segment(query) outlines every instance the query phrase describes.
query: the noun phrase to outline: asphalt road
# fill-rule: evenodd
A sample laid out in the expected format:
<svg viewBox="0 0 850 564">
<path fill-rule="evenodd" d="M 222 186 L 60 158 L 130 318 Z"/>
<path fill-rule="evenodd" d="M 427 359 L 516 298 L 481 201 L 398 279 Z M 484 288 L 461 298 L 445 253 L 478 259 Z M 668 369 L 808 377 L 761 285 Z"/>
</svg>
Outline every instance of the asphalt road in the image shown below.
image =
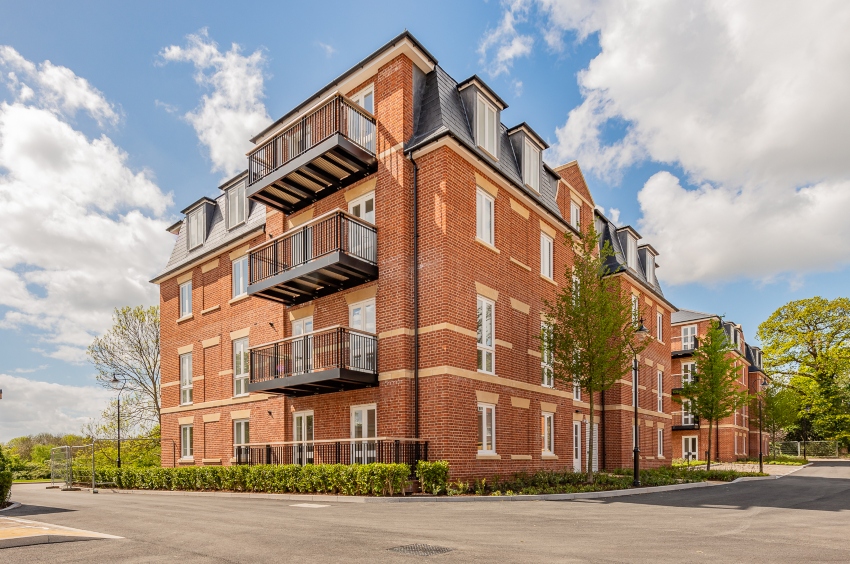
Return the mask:
<svg viewBox="0 0 850 564">
<path fill-rule="evenodd" d="M 13 497 L 25 506 L 2 514 L 116 535 L 124 538 L 2 549 L 0 562 L 347 562 L 601 562 L 749 562 L 850 562 L 850 462 L 821 462 L 784 478 L 603 500 L 559 502 L 519 502 L 372 504 L 332 503 L 324 507 L 296 507 L 292 501 L 102 494 L 45 490 L 43 485 L 14 486 Z M 399 554 L 388 549 L 417 542 L 453 549 L 446 553 L 427 557 Z"/>
</svg>

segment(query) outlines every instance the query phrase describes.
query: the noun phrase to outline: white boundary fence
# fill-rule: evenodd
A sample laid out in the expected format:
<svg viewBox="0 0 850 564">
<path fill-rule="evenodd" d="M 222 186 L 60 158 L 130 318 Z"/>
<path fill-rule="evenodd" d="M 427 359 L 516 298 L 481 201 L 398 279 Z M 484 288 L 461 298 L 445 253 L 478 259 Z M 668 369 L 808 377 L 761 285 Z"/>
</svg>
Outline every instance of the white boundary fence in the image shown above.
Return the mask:
<svg viewBox="0 0 850 564">
<path fill-rule="evenodd" d="M 803 457 L 804 452 L 807 457 L 838 458 L 839 454 L 838 441 L 785 441 L 781 442 L 771 443 L 770 448 L 770 453 L 765 456 L 776 455 L 786 455 Z"/>
</svg>

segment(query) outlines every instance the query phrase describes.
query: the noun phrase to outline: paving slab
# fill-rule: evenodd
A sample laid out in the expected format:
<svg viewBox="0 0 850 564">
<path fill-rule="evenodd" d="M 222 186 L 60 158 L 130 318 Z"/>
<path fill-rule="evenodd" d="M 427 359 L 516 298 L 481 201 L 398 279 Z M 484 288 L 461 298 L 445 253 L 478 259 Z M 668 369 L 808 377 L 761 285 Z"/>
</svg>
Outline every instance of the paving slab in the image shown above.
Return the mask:
<svg viewBox="0 0 850 564">
<path fill-rule="evenodd" d="M 123 537 L 90 531 L 13 517 L 0 517 L 0 549 L 23 546 L 103 539 L 118 539 Z"/>
</svg>

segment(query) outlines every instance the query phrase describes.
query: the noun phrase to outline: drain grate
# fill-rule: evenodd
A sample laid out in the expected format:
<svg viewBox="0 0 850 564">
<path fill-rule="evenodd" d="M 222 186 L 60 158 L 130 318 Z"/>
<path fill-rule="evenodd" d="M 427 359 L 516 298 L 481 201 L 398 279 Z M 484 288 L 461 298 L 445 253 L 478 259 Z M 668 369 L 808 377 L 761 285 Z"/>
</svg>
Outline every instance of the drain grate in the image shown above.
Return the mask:
<svg viewBox="0 0 850 564">
<path fill-rule="evenodd" d="M 452 551 L 453 549 L 445 547 L 436 546 L 425 544 L 412 544 L 387 549 L 390 551 L 406 554 L 420 556 L 428 556 L 446 553 Z"/>
</svg>

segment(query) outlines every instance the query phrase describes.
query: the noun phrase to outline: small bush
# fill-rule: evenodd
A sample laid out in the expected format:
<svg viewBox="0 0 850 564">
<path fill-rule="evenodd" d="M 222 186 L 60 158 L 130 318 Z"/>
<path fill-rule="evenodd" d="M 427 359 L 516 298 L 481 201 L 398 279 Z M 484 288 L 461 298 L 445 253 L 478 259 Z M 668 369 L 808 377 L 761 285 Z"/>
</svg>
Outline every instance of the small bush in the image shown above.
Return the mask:
<svg viewBox="0 0 850 564">
<path fill-rule="evenodd" d="M 13 479 L 13 475 L 11 471 L 3 470 L 0 473 L 0 507 L 1 509 L 10 498 Z"/>
<path fill-rule="evenodd" d="M 447 491 L 447 487 L 449 475 L 449 463 L 446 461 L 437 461 L 433 462 L 423 461 L 419 461 L 416 470 L 416 476 L 419 478 L 422 491 L 434 495 L 439 495 Z"/>
</svg>

